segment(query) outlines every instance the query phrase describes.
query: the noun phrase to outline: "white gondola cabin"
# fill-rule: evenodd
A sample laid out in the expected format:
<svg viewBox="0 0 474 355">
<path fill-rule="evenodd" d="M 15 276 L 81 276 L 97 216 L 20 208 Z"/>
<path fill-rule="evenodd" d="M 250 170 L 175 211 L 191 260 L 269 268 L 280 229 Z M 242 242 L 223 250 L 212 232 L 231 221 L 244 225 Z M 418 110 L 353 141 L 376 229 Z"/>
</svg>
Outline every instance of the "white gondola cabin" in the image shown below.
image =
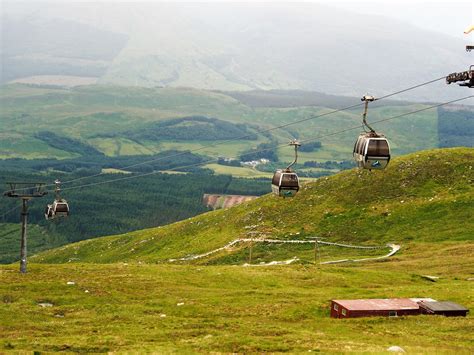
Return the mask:
<svg viewBox="0 0 474 355">
<path fill-rule="evenodd" d="M 272 181 L 272 192 L 276 195 L 283 197 L 294 197 L 299 190 L 299 180 L 297 174 L 288 169 L 283 170 L 277 170 L 274 175 Z"/>
<path fill-rule="evenodd" d="M 53 208 L 51 204 L 48 204 L 45 209 L 45 213 L 44 214 L 46 219 L 49 220 L 54 218 Z"/>
<path fill-rule="evenodd" d="M 55 182 L 56 187 L 55 192 L 56 197 L 52 204 L 47 204 L 45 211 L 45 218 L 48 220 L 53 219 L 57 217 L 68 217 L 70 213 L 69 205 L 65 199 L 61 198 L 60 194 L 61 190 L 60 186 L 61 182 L 57 179 Z"/>
<path fill-rule="evenodd" d="M 382 135 L 372 132 L 368 133 L 364 133 L 360 134 L 354 146 L 353 155 L 358 167 L 371 170 L 373 169 L 382 170 L 387 166 L 390 160 L 390 146 L 387 139 Z"/>
<path fill-rule="evenodd" d="M 69 206 L 66 200 L 62 199 L 58 199 L 60 200 L 55 200 L 52 207 L 53 207 L 53 212 L 55 217 L 65 217 L 69 216 Z"/>
</svg>

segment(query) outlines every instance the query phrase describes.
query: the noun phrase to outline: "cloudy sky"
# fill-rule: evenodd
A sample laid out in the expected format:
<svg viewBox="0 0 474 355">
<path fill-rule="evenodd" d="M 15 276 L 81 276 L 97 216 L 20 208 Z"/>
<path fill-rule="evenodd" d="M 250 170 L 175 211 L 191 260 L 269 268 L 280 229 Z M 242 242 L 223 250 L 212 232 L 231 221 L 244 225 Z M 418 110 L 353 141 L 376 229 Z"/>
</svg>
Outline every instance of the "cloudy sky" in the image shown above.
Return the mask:
<svg viewBox="0 0 474 355">
<path fill-rule="evenodd" d="M 420 27 L 458 37 L 464 37 L 463 32 L 465 28 L 474 23 L 474 1 L 467 0 L 461 1 L 438 0 L 438 1 L 401 0 L 397 1 L 387 0 L 381 0 L 377 1 L 364 1 L 360 2 L 350 1 L 339 1 L 331 2 L 334 6 L 341 7 L 351 11 L 384 16 L 392 17 L 415 24 Z"/>
</svg>

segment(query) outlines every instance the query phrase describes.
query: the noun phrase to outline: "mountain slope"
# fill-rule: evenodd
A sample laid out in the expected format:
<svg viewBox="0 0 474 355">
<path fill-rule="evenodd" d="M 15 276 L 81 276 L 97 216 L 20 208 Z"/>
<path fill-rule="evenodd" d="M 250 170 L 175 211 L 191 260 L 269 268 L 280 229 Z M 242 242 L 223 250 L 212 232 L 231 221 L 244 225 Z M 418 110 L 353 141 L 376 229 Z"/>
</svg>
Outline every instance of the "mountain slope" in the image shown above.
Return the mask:
<svg viewBox="0 0 474 355">
<path fill-rule="evenodd" d="M 470 62 L 462 40 L 419 28 L 410 24 L 385 17 L 365 15 L 315 3 L 285 4 L 249 4 L 161 3 L 110 4 L 105 3 L 56 5 L 45 11 L 35 11 L 34 6 L 6 24 L 5 33 L 12 32 L 10 27 L 31 26 L 31 18 L 37 19 L 34 23 L 37 33 L 48 33 L 51 28 L 57 33 L 76 33 L 78 26 L 75 22 L 87 25 L 87 33 L 95 34 L 93 43 L 84 42 L 81 36 L 74 36 L 75 41 L 63 43 L 61 35 L 53 36 L 61 47 L 57 57 L 44 41 L 39 41 L 34 51 L 28 48 L 25 35 L 14 42 L 18 53 L 6 62 L 5 73 L 16 71 L 25 75 L 52 74 L 67 74 L 100 76 L 99 83 L 153 87 L 166 86 L 229 90 L 272 89 L 292 89 L 313 90 L 342 95 L 360 95 L 360 91 L 377 92 L 381 95 L 401 89 L 416 82 L 421 82 L 467 68 Z M 446 90 L 445 83 L 405 94 L 405 98 L 420 100 L 438 100 L 462 95 L 462 89 L 453 86 Z M 106 52 L 93 56 L 103 59 L 93 66 L 87 61 L 86 71 L 83 57 L 78 64 L 75 52 L 96 54 L 98 48 Z M 18 71 L 19 66 L 26 66 L 28 70 Z M 7 2 L 6 10 L 13 6 Z"/>
<path fill-rule="evenodd" d="M 206 252 L 218 248 L 235 239 L 243 237 L 289 239 L 305 239 L 312 236 L 324 237 L 326 241 L 368 245 L 379 245 L 390 242 L 434 244 L 445 242 L 471 242 L 474 226 L 473 209 L 474 149 L 462 148 L 425 151 L 392 160 L 385 172 L 374 172 L 351 170 L 304 185 L 299 194 L 293 199 L 282 199 L 269 195 L 230 209 L 211 212 L 167 226 L 77 243 L 40 254 L 33 259 L 39 262 L 65 262 L 72 261 L 105 263 L 123 261 L 160 262 Z"/>
<path fill-rule="evenodd" d="M 75 77 L 98 78 L 105 74 L 108 66 L 126 44 L 127 37 L 121 34 L 113 33 L 75 22 L 60 20 L 53 21 L 42 19 L 40 14 L 26 18 L 14 18 L 6 16 L 1 16 L 2 42 L 0 50 L 2 61 L 2 65 L 0 69 L 0 83 L 4 83 L 21 78 L 30 78 L 30 82 L 34 82 L 31 77 L 42 75 L 67 76 Z"/>
</svg>

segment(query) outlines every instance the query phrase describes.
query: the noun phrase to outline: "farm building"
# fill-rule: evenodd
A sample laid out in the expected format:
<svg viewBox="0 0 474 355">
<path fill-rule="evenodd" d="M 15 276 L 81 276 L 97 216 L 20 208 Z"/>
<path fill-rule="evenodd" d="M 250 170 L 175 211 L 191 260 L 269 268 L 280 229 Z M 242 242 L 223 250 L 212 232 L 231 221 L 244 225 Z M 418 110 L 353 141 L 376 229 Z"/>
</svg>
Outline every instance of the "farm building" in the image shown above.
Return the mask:
<svg viewBox="0 0 474 355">
<path fill-rule="evenodd" d="M 400 298 L 396 299 L 369 299 L 347 300 L 331 300 L 331 317 L 336 318 L 349 318 L 360 317 L 381 316 L 390 317 L 410 315 L 429 314 L 434 315 L 457 316 L 466 316 L 468 309 L 456 303 L 448 301 L 439 302 L 430 298 Z"/>
<path fill-rule="evenodd" d="M 331 317 L 336 318 L 351 318 L 358 317 L 381 316 L 393 316 L 416 315 L 420 314 L 420 307 L 417 302 L 407 298 L 402 298 L 398 299 L 370 299 L 348 300 L 332 300 L 331 305 Z"/>
<path fill-rule="evenodd" d="M 439 302 L 435 301 L 434 302 L 424 301 L 420 301 L 419 304 L 421 313 L 426 314 L 440 315 L 449 316 L 466 316 L 469 311 L 467 308 L 456 303 L 448 301 Z"/>
</svg>

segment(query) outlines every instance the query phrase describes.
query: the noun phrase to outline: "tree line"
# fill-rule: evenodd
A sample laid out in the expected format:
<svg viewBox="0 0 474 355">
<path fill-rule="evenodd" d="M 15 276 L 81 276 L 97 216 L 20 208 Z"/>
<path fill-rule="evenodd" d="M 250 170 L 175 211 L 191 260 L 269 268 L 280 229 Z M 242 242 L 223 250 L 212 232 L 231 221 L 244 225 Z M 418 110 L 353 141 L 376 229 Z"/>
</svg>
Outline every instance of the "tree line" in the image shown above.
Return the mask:
<svg viewBox="0 0 474 355">
<path fill-rule="evenodd" d="M 65 184 L 62 196 L 68 201 L 71 212 L 70 217 L 60 220 L 46 221 L 43 214 L 46 204 L 55 200 L 52 192 L 42 198 L 35 199 L 30 202 L 29 224 L 42 226 L 47 234 L 56 238 L 45 238 L 47 242 L 56 241 L 49 248 L 65 243 L 73 242 L 105 235 L 116 234 L 172 223 L 210 210 L 202 204 L 203 193 L 254 195 L 260 195 L 270 192 L 270 184 L 268 179 L 245 179 L 224 175 L 211 175 L 199 173 L 181 174 L 158 174 L 100 185 L 69 190 L 65 189 L 76 184 Z M 0 176 L 0 186 L 7 190 L 6 181 L 35 181 L 51 183 L 57 178 L 65 181 L 80 177 L 76 174 L 50 173 L 27 174 L 19 172 L 9 172 L 1 171 Z M 15 210 L 3 216 L 4 212 L 10 210 L 19 204 L 19 200 L 3 197 L 0 202 L 0 211 L 3 223 L 19 223 L 19 209 Z M 121 177 L 123 174 L 107 174 L 101 176 L 78 182 L 76 186 L 82 183 L 94 183 Z M 45 248 L 43 244 L 32 242 L 37 249 Z M 18 241 L 17 237 L 11 241 L 16 245 Z M 4 251 L 0 250 L 0 261 L 2 255 Z"/>
</svg>

